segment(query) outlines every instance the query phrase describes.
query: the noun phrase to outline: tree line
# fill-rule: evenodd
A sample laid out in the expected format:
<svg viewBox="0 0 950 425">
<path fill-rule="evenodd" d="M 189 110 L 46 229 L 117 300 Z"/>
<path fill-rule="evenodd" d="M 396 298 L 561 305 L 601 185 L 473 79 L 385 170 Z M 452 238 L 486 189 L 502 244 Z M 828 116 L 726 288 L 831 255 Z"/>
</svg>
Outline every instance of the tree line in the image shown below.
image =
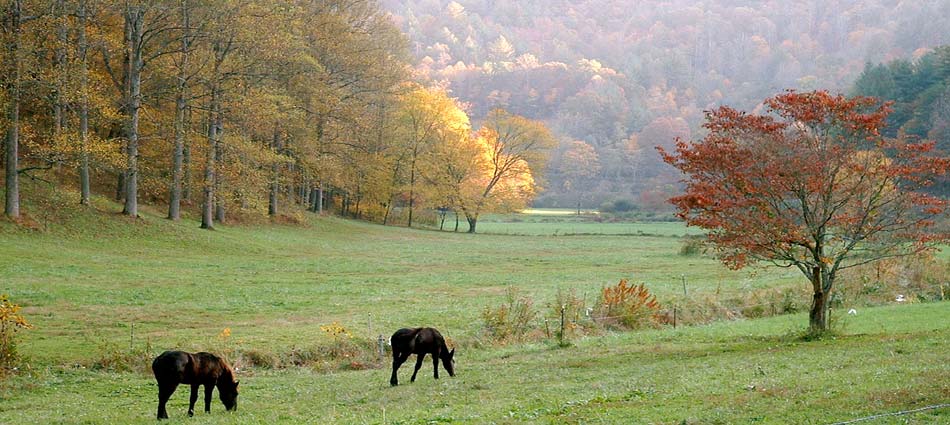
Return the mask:
<svg viewBox="0 0 950 425">
<path fill-rule="evenodd" d="M 188 211 L 199 214 L 202 228 L 212 229 L 233 214 L 285 214 L 294 203 L 318 213 L 331 201 L 342 213 L 388 224 L 403 218 L 410 227 L 419 210 L 453 210 L 465 216 L 473 233 L 479 216 L 486 211 L 523 206 L 537 190 L 537 175 L 555 141 L 544 125 L 499 109 L 490 113 L 476 132 L 464 110 L 444 89 L 422 85 L 413 79 L 404 37 L 374 0 L 273 1 L 261 0 L 32 0 L 10 0 L 2 8 L 2 108 L 5 215 L 20 218 L 21 178 L 35 179 L 64 188 L 78 187 L 77 202 L 88 206 L 94 193 L 108 194 L 123 204 L 123 214 L 137 218 L 140 202 L 167 205 L 167 218 L 178 221 Z"/>
<path fill-rule="evenodd" d="M 852 91 L 855 95 L 876 97 L 891 104 L 892 111 L 883 130 L 886 135 L 893 137 L 904 136 L 921 139 L 931 140 L 935 143 L 937 151 L 945 153 L 950 152 L 950 45 L 940 47 L 912 59 L 899 59 L 879 64 L 867 63 L 863 72 L 854 84 Z M 937 180 L 930 191 L 945 195 L 950 194 L 950 180 L 943 178 Z"/>
<path fill-rule="evenodd" d="M 548 189 L 539 195 L 536 206 L 574 207 L 578 201 L 591 208 L 611 200 L 628 200 L 645 210 L 662 210 L 666 199 L 676 193 L 679 176 L 656 155 L 655 145 L 671 149 L 675 137 L 687 138 L 701 130 L 705 111 L 725 104 L 751 111 L 766 97 L 784 88 L 846 90 L 861 72 L 865 62 L 917 55 L 950 41 L 950 32 L 945 30 L 950 2 L 937 0 L 895 2 L 880 0 L 848 1 L 797 0 L 793 1 L 653 0 L 634 2 L 623 0 L 381 0 L 411 39 L 411 50 L 418 59 L 417 71 L 447 82 L 458 97 L 472 104 L 472 116 L 479 117 L 497 107 L 547 122 L 564 140 L 551 160 Z M 600 162 L 597 172 L 578 180 L 575 140 L 589 144 Z"/>
</svg>

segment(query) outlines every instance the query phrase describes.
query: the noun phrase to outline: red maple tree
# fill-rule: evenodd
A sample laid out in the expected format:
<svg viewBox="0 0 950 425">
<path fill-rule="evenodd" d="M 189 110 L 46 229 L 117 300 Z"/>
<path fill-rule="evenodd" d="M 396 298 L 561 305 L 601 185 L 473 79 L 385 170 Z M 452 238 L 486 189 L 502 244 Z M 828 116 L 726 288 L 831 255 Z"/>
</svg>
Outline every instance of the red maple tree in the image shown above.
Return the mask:
<svg viewBox="0 0 950 425">
<path fill-rule="evenodd" d="M 684 195 L 670 199 L 688 225 L 704 228 L 724 263 L 735 269 L 760 260 L 785 267 L 797 267 L 809 280 L 814 290 L 810 319 L 811 329 L 821 331 L 828 329 L 828 307 L 836 276 L 843 270 L 880 259 L 918 253 L 950 240 L 945 221 L 950 203 L 923 191 L 936 176 L 948 174 L 950 159 L 934 155 L 932 142 L 911 143 L 902 139 L 886 139 L 881 134 L 890 108 L 868 97 L 848 98 L 823 91 L 802 93 L 790 91 L 766 100 L 767 114 L 748 114 L 725 106 L 706 113 L 706 137 L 696 142 L 677 141 L 674 154 L 659 148 L 664 160 L 686 174 Z"/>
</svg>

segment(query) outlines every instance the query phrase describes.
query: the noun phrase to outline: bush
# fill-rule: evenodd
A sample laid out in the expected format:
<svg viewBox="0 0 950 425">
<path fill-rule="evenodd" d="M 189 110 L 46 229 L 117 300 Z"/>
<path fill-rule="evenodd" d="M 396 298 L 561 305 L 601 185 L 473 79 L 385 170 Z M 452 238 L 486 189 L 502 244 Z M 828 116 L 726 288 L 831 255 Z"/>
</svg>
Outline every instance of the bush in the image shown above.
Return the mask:
<svg viewBox="0 0 950 425">
<path fill-rule="evenodd" d="M 556 295 L 554 302 L 550 304 L 545 317 L 545 332 L 547 337 L 556 337 L 561 345 L 566 345 L 570 339 L 577 335 L 582 329 L 581 321 L 586 315 L 586 301 L 578 297 L 575 288 L 568 291 L 563 291 L 559 289 Z M 562 333 L 561 324 L 561 318 L 562 308 L 563 310 L 564 328 Z"/>
<path fill-rule="evenodd" d="M 19 305 L 13 303 L 9 300 L 8 295 L 0 295 L 0 369 L 6 369 L 14 366 L 19 360 L 19 356 L 17 350 L 17 332 L 20 330 L 33 328 L 19 312 L 21 308 Z"/>
<path fill-rule="evenodd" d="M 602 289 L 598 307 L 597 316 L 604 325 L 630 329 L 637 329 L 657 323 L 657 316 L 660 306 L 655 297 L 647 289 L 643 283 L 636 285 L 630 285 L 627 279 L 622 279 L 619 283 L 613 286 L 607 286 Z"/>
<path fill-rule="evenodd" d="M 599 211 L 603 213 L 623 213 L 637 210 L 638 208 L 634 202 L 626 199 L 619 199 L 605 202 L 599 207 Z"/>
<path fill-rule="evenodd" d="M 109 344 L 101 347 L 101 352 L 98 358 L 90 364 L 90 368 L 94 370 L 102 370 L 116 372 L 151 373 L 151 363 L 154 356 L 151 351 L 151 347 L 147 346 L 141 349 L 125 349 L 113 344 Z"/>
<path fill-rule="evenodd" d="M 506 302 L 494 309 L 486 306 L 482 313 L 482 317 L 485 329 L 490 338 L 497 342 L 506 342 L 512 340 L 521 341 L 532 330 L 531 325 L 537 314 L 533 306 L 533 301 L 526 297 L 519 296 L 515 289 L 509 287 L 506 292 Z"/>
<path fill-rule="evenodd" d="M 683 242 L 679 252 L 680 256 L 695 256 L 703 253 L 704 249 L 704 236 L 688 236 L 683 238 Z"/>
<path fill-rule="evenodd" d="M 907 300 L 936 301 L 945 299 L 950 275 L 950 261 L 938 259 L 928 253 L 913 256 L 881 260 L 846 270 L 841 276 L 835 292 L 844 305 L 878 305 L 892 303 L 901 295 Z"/>
<path fill-rule="evenodd" d="M 240 357 L 247 366 L 266 369 L 272 369 L 279 366 L 279 362 L 276 356 L 268 352 L 252 349 L 244 350 L 240 353 Z"/>
</svg>

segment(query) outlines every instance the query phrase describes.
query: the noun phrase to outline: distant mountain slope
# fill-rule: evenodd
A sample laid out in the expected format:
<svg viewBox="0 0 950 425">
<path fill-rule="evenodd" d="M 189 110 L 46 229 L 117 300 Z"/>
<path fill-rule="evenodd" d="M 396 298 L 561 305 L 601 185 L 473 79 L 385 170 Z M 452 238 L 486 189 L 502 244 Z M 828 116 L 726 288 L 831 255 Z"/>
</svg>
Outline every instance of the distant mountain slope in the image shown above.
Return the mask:
<svg viewBox="0 0 950 425">
<path fill-rule="evenodd" d="M 787 88 L 846 90 L 867 63 L 921 55 L 934 46 L 950 43 L 950 0 L 767 0 L 574 0 L 382 0 L 411 39 L 420 75 L 447 83 L 455 95 L 471 104 L 471 112 L 476 119 L 496 107 L 505 107 L 517 113 L 548 121 L 565 139 L 584 141 L 595 149 L 600 162 L 598 175 L 565 186 L 571 163 L 557 157 L 548 173 L 549 203 L 566 203 L 580 197 L 584 203 L 595 204 L 608 197 L 629 197 L 659 190 L 672 179 L 656 161 L 652 146 L 671 143 L 674 136 L 689 136 L 702 120 L 702 111 L 722 103 L 750 109 L 765 97 Z"/>
</svg>

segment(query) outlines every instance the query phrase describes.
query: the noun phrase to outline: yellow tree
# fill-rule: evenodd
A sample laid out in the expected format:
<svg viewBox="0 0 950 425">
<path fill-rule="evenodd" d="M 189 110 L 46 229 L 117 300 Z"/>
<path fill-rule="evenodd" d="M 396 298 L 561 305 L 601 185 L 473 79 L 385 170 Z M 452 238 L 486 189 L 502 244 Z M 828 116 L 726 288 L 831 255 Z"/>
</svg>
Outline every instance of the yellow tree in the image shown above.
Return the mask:
<svg viewBox="0 0 950 425">
<path fill-rule="evenodd" d="M 440 134 L 440 141 L 434 150 L 431 160 L 431 166 L 427 167 L 425 175 L 430 192 L 430 198 L 433 206 L 440 209 L 441 220 L 440 229 L 444 228 L 444 222 L 449 208 L 455 212 L 455 232 L 459 226 L 458 213 L 466 204 L 467 200 L 475 198 L 479 193 L 479 179 L 487 174 L 488 166 L 487 144 L 468 128 L 459 128 L 458 131 L 444 132 Z"/>
<path fill-rule="evenodd" d="M 465 215 L 469 225 L 468 233 L 475 233 L 478 219 L 483 212 L 498 210 L 523 208 L 535 193 L 536 174 L 545 167 L 551 151 L 556 145 L 557 141 L 543 123 L 512 114 L 499 108 L 490 112 L 477 139 L 483 146 L 485 168 L 481 175 L 473 180 L 460 206 Z"/>
<path fill-rule="evenodd" d="M 412 226 L 414 209 L 417 195 L 417 183 L 420 173 L 420 167 L 425 165 L 427 157 L 433 153 L 434 147 L 442 138 L 453 138 L 452 134 L 467 132 L 470 126 L 468 118 L 455 101 L 447 95 L 444 90 L 416 87 L 404 95 L 398 119 L 400 131 L 399 137 L 402 141 L 409 173 L 408 188 L 408 227 Z"/>
<path fill-rule="evenodd" d="M 568 192 L 574 192 L 578 194 L 577 203 L 577 214 L 580 215 L 581 202 L 581 198 L 587 187 L 585 187 L 590 180 L 597 175 L 600 170 L 600 166 L 599 157 L 595 149 L 589 144 L 583 141 L 572 141 L 568 148 L 563 154 L 561 158 L 560 165 L 564 189 Z"/>
</svg>

